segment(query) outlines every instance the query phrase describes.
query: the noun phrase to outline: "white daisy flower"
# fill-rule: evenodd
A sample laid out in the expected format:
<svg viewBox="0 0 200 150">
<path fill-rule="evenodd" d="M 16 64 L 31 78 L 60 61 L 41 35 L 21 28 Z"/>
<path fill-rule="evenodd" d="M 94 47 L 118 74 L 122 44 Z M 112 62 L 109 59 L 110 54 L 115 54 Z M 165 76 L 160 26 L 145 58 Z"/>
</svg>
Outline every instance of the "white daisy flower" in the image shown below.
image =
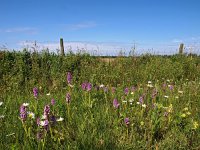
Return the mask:
<svg viewBox="0 0 200 150">
<path fill-rule="evenodd" d="M 64 120 L 64 118 L 61 117 L 55 121 L 60 122 Z"/>
<path fill-rule="evenodd" d="M 29 107 L 29 103 L 23 103 L 23 106 L 27 107 L 28 105 Z"/>
<path fill-rule="evenodd" d="M 5 116 L 4 115 L 0 115 L 0 119 L 4 118 Z"/>
<path fill-rule="evenodd" d="M 45 95 L 49 96 L 50 94 L 50 92 Z"/>
<path fill-rule="evenodd" d="M 105 86 L 102 84 L 98 87 L 103 88 Z"/>
<path fill-rule="evenodd" d="M 142 104 L 142 107 L 146 108 L 146 104 Z"/>
<path fill-rule="evenodd" d="M 178 91 L 178 93 L 183 94 L 183 91 Z"/>
<path fill-rule="evenodd" d="M 32 112 L 27 112 L 28 116 L 32 119 L 36 118 L 35 117 L 35 114 Z"/>
<path fill-rule="evenodd" d="M 153 82 L 149 81 L 148 80 L 148 84 L 151 84 Z"/>
<path fill-rule="evenodd" d="M 135 99 L 130 99 L 129 101 L 131 104 L 134 100 Z"/>
<path fill-rule="evenodd" d="M 146 86 L 152 88 L 154 86 L 151 84 L 149 84 Z"/>
<path fill-rule="evenodd" d="M 163 97 L 168 98 L 170 97 L 166 95 Z"/>
<path fill-rule="evenodd" d="M 3 105 L 3 102 L 0 102 L 0 106 Z"/>
</svg>

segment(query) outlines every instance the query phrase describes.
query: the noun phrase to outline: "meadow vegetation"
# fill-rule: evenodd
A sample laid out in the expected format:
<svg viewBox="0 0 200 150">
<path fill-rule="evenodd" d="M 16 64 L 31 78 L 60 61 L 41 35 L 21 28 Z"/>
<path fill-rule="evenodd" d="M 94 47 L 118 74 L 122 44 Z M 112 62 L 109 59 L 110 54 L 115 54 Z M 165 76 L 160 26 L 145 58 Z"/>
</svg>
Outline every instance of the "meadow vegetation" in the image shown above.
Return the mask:
<svg viewBox="0 0 200 150">
<path fill-rule="evenodd" d="M 103 61 L 104 58 L 81 53 L 77 54 L 70 53 L 64 56 L 60 56 L 54 53 L 50 53 L 46 50 L 39 52 L 30 52 L 25 49 L 21 52 L 15 51 L 0 51 L 0 58 L 0 149 L 7 149 L 83 149 L 87 150 L 92 149 L 163 149 L 200 149 L 200 86 L 200 57 L 196 55 L 183 55 L 161 56 L 152 55 L 148 54 L 139 56 L 116 57 L 110 61 Z"/>
</svg>

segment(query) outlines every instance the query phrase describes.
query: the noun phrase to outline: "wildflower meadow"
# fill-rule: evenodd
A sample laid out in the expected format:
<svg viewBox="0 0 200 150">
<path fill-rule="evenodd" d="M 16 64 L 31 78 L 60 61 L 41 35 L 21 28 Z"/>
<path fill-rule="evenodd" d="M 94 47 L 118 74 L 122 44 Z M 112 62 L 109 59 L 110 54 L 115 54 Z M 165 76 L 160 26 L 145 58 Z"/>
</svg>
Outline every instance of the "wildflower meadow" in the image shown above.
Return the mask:
<svg viewBox="0 0 200 150">
<path fill-rule="evenodd" d="M 30 52 L 26 50 L 20 52 L 0 51 L 0 58 L 0 149 L 37 149 L 41 150 L 60 149 L 83 149 L 87 150 L 94 149 L 133 149 L 137 150 L 142 149 L 170 150 L 181 149 L 185 150 L 192 149 L 200 149 L 200 57 L 196 55 L 184 55 L 162 56 L 149 55 L 116 57 L 111 61 L 103 61 L 101 56 L 97 57 L 86 54 L 76 54 L 70 53 L 64 56 L 60 56 L 47 50 L 40 52 Z"/>
</svg>

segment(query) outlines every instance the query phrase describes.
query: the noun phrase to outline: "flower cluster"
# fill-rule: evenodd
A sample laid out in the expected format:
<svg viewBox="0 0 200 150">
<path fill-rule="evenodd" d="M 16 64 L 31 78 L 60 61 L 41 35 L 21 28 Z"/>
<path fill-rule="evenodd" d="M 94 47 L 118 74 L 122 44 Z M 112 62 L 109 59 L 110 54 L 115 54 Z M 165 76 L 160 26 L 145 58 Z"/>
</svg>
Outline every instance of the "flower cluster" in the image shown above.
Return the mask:
<svg viewBox="0 0 200 150">
<path fill-rule="evenodd" d="M 82 89 L 87 91 L 91 91 L 92 87 L 92 84 L 88 82 L 84 82 L 84 84 L 83 82 L 81 86 L 82 88 Z"/>
</svg>

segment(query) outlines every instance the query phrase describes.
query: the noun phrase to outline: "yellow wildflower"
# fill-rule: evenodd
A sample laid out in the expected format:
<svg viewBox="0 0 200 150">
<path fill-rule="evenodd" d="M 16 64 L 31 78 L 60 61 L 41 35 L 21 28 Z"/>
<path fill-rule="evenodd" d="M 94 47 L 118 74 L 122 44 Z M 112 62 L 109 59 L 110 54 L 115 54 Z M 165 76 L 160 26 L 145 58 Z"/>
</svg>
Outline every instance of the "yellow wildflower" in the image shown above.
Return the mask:
<svg viewBox="0 0 200 150">
<path fill-rule="evenodd" d="M 196 121 L 194 122 L 193 123 L 193 129 L 197 129 L 199 126 L 198 122 Z"/>
</svg>

